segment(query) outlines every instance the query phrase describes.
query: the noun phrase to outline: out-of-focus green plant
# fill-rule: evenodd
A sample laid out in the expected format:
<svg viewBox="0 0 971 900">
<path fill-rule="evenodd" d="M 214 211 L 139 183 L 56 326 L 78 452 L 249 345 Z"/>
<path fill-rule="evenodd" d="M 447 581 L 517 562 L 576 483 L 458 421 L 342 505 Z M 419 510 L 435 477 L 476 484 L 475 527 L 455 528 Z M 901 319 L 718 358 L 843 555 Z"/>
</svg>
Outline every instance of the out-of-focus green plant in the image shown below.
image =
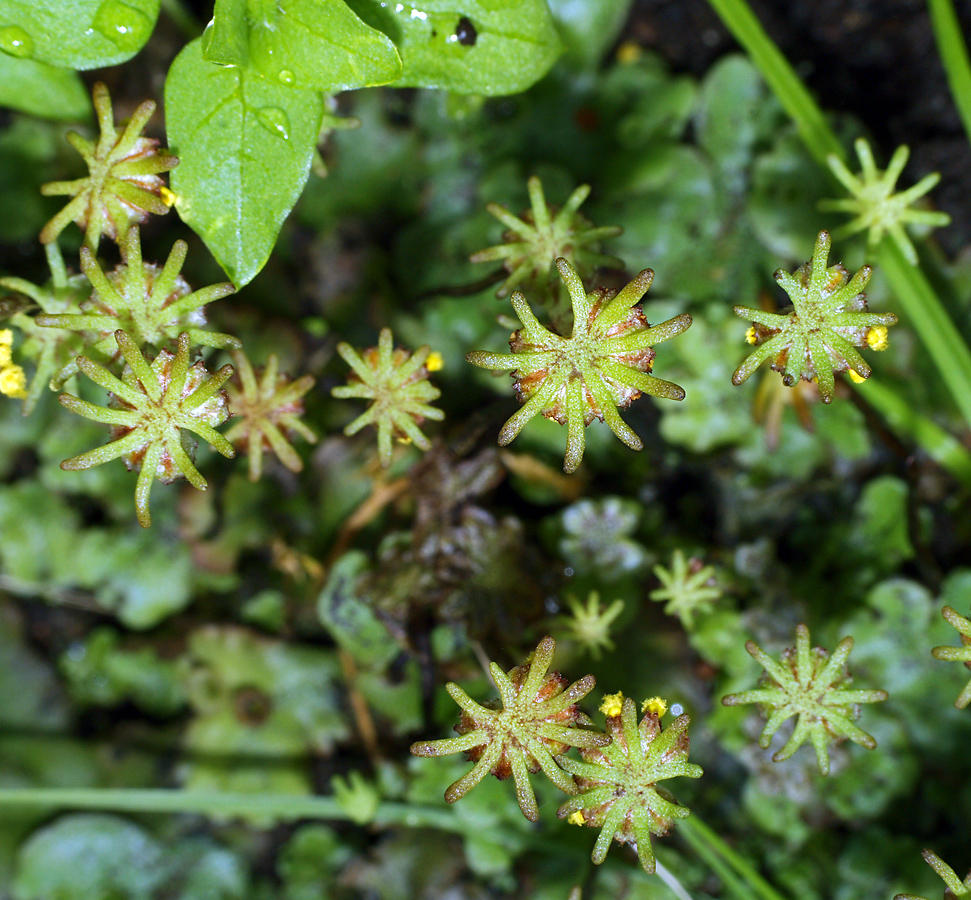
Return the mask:
<svg viewBox="0 0 971 900">
<path fill-rule="evenodd" d="M 678 616 L 686 628 L 692 629 L 695 613 L 706 612 L 711 609 L 712 604 L 720 598 L 722 593 L 715 580 L 716 573 L 713 566 L 703 566 L 701 561 L 694 558 L 688 560 L 680 549 L 676 549 L 672 555 L 670 568 L 658 565 L 652 570 L 661 583 L 661 587 L 654 590 L 649 594 L 650 599 L 657 602 L 666 602 L 665 613 Z"/>
<path fill-rule="evenodd" d="M 945 606 L 942 610 L 943 618 L 958 631 L 962 643 L 961 647 L 938 646 L 932 649 L 932 653 L 935 658 L 940 660 L 964 662 L 965 666 L 971 668 L 971 620 L 962 616 L 950 606 Z M 965 708 L 971 701 L 971 680 L 969 682 L 955 701 L 955 706 L 960 709 Z"/>
</svg>

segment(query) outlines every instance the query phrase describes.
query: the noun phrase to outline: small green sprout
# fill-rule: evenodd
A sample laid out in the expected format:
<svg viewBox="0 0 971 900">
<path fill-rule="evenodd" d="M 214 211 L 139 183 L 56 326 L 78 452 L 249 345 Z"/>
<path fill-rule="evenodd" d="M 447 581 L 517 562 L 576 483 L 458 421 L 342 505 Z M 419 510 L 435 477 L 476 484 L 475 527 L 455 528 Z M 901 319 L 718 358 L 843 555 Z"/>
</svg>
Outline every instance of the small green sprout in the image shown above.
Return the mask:
<svg viewBox="0 0 971 900">
<path fill-rule="evenodd" d="M 101 134 L 96 144 L 71 131 L 66 139 L 82 156 L 89 169 L 89 176 L 72 181 L 47 183 L 40 188 L 45 196 L 70 195 L 73 199 L 43 227 L 39 238 L 45 244 L 53 241 L 72 220 L 85 231 L 85 245 L 96 252 L 102 234 L 114 240 L 127 233 L 132 224 L 145 222 L 149 213 L 166 214 L 171 204 L 165 198 L 167 192 L 160 174 L 176 167 L 178 158 L 158 146 L 158 140 L 141 136 L 141 132 L 154 112 L 156 104 L 149 99 L 139 106 L 119 137 L 114 121 L 111 100 L 106 86 L 98 81 L 93 87 L 93 100 Z"/>
<path fill-rule="evenodd" d="M 579 793 L 565 802 L 556 814 L 572 823 L 599 827 L 601 831 L 591 856 L 595 864 L 603 863 L 612 840 L 633 844 L 644 871 L 654 873 L 656 866 L 650 838 L 666 834 L 677 819 L 688 817 L 690 810 L 679 805 L 658 782 L 675 777 L 697 778 L 703 774 L 701 767 L 687 761 L 690 745 L 687 729 L 690 721 L 687 715 L 680 715 L 664 730 L 659 721 L 668 707 L 659 697 L 645 702 L 642 719 L 638 725 L 634 701 L 619 694 L 606 696 L 600 711 L 605 713 L 607 733 L 613 739 L 607 747 L 581 749 L 582 762 L 563 757 L 558 760 L 565 770 L 577 777 Z"/>
<path fill-rule="evenodd" d="M 476 252 L 470 260 L 477 263 L 501 260 L 509 275 L 496 292 L 498 297 L 505 297 L 514 289 L 536 293 L 541 298 L 547 297 L 557 288 L 553 270 L 555 261 L 561 257 L 566 258 L 584 280 L 592 277 L 596 269 L 601 266 L 623 268 L 622 260 L 599 252 L 599 241 L 620 235 L 622 229 L 615 226 L 595 227 L 577 210 L 590 193 L 590 185 L 578 186 L 559 210 L 547 205 L 540 179 L 533 175 L 527 182 L 531 208 L 518 218 L 502 205 L 490 203 L 486 210 L 508 227 L 501 244 Z"/>
<path fill-rule="evenodd" d="M 405 443 L 410 442 L 423 451 L 430 450 L 431 443 L 419 427 L 425 418 L 441 422 L 445 413 L 429 404 L 440 396 L 440 391 L 428 381 L 429 373 L 441 369 L 441 357 L 425 345 L 410 355 L 406 350 L 394 347 L 391 328 L 383 328 L 380 333 L 378 347 L 359 352 L 346 342 L 338 343 L 337 352 L 352 369 L 348 385 L 332 388 L 331 395 L 338 398 L 360 398 L 373 400 L 368 409 L 344 428 L 344 435 L 351 436 L 370 423 L 378 429 L 379 460 L 384 468 L 390 467 L 392 460 L 392 436 Z"/>
<path fill-rule="evenodd" d="M 707 612 L 715 601 L 721 597 L 722 591 L 715 583 L 715 569 L 711 566 L 702 566 L 701 562 L 694 558 L 687 560 L 680 549 L 676 549 L 672 556 L 670 569 L 657 565 L 652 570 L 663 586 L 650 592 L 649 597 L 652 601 L 660 602 L 667 601 L 664 612 L 669 615 L 677 615 L 685 627 L 691 629 L 695 613 Z"/>
<path fill-rule="evenodd" d="M 538 820 L 538 808 L 529 775 L 542 770 L 559 789 L 570 794 L 577 792 L 575 782 L 554 759 L 571 747 L 587 748 L 602 747 L 611 741 L 606 735 L 577 728 L 590 722 L 576 704 L 595 687 L 595 678 L 589 674 L 568 687 L 567 679 L 557 672 L 547 674 L 555 648 L 555 641 L 548 636 L 543 639 L 527 662 L 504 673 L 496 663 L 491 663 L 490 672 L 500 695 L 501 708 L 495 709 L 475 703 L 456 683 L 446 684 L 446 690 L 463 711 L 456 729 L 460 737 L 414 743 L 410 753 L 420 757 L 441 756 L 464 751 L 475 766 L 446 790 L 444 799 L 451 804 L 465 795 L 490 772 L 501 780 L 513 776 L 520 808 L 528 820 Z"/>
<path fill-rule="evenodd" d="M 917 253 L 903 226 L 909 223 L 933 227 L 949 225 L 951 219 L 946 213 L 911 208 L 911 204 L 929 192 L 941 180 L 938 173 L 928 174 L 916 184 L 901 193 L 894 193 L 897 181 L 905 166 L 909 156 L 909 148 L 903 144 L 895 151 L 886 170 L 882 172 L 877 169 L 869 142 L 859 137 L 854 145 L 862 167 L 860 176 L 854 176 L 836 154 L 830 154 L 826 161 L 836 177 L 851 194 L 852 198 L 825 200 L 819 203 L 820 210 L 844 212 L 855 215 L 854 219 L 834 232 L 834 237 L 840 239 L 868 229 L 868 244 L 873 249 L 880 243 L 885 233 L 889 234 L 907 260 L 913 265 L 917 265 Z"/>
<path fill-rule="evenodd" d="M 585 449 L 584 428 L 595 419 L 606 422 L 619 439 L 636 451 L 644 445 L 616 410 L 627 406 L 642 393 L 681 401 L 685 395 L 682 387 L 650 375 L 655 355 L 652 347 L 685 331 L 691 325 L 691 316 L 686 313 L 652 327 L 638 304 L 653 280 L 653 270 L 645 269 L 616 295 L 599 287 L 588 294 L 574 267 L 562 256 L 555 263 L 571 296 L 574 323 L 572 333 L 568 338 L 546 329 L 534 315 L 521 291 L 514 292 L 510 300 L 523 325 L 510 339 L 511 354 L 477 351 L 467 354 L 467 360 L 474 365 L 493 370 L 511 370 L 518 399 L 525 405 L 504 424 L 497 442 L 504 447 L 514 439 L 528 421 L 538 413 L 568 427 L 567 448 L 563 468 L 568 474 L 577 471 Z"/>
<path fill-rule="evenodd" d="M 566 628 L 568 637 L 577 643 L 592 655 L 595 660 L 601 657 L 601 649 L 612 650 L 615 646 L 610 637 L 611 624 L 623 612 L 624 602 L 618 599 L 606 607 L 601 606 L 598 591 L 590 591 L 585 605 L 571 595 L 566 599 L 572 615 L 559 617 L 559 621 Z"/>
<path fill-rule="evenodd" d="M 870 377 L 872 369 L 855 348 L 867 346 L 878 351 L 887 347 L 887 328 L 898 321 L 893 313 L 868 313 L 864 289 L 872 273 L 871 266 L 864 266 L 849 280 L 849 273 L 842 265 L 826 266 L 832 239 L 826 231 L 819 231 L 812 258 L 791 274 L 780 269 L 773 275 L 792 300 L 792 311 L 781 314 L 734 306 L 736 314 L 755 323 L 748 331 L 747 340 L 757 346 L 732 375 L 732 384 L 741 385 L 765 360 L 771 360 L 771 367 L 783 374 L 783 382 L 791 387 L 799 378 L 818 381 L 820 397 L 826 404 L 832 401 L 835 388 L 835 373 L 848 371 L 860 380 Z"/>
<path fill-rule="evenodd" d="M 962 643 L 961 647 L 939 646 L 932 649 L 932 654 L 936 659 L 948 661 L 962 661 L 967 668 L 971 669 L 971 620 L 960 615 L 951 606 L 945 606 L 942 611 L 942 615 L 948 623 L 958 631 Z M 970 680 L 956 700 L 954 705 L 959 709 L 966 708 L 971 701 L 971 682 Z"/>
<path fill-rule="evenodd" d="M 926 849 L 922 851 L 922 856 L 946 884 L 945 898 L 956 900 L 960 898 L 971 897 L 971 871 L 962 883 L 952 868 L 945 863 L 932 850 Z M 899 894 L 894 897 L 894 900 L 926 900 L 916 895 Z"/>
<path fill-rule="evenodd" d="M 189 366 L 189 335 L 180 334 L 176 355 L 162 349 L 150 365 L 129 335 L 119 329 L 114 337 L 127 364 L 121 380 L 102 366 L 82 356 L 78 358 L 79 369 L 98 385 L 113 394 L 111 407 L 100 407 L 68 394 L 61 394 L 59 400 L 69 410 L 85 418 L 112 426 L 112 440 L 107 444 L 62 462 L 60 468 L 71 471 L 91 468 L 122 456 L 129 470 L 139 470 L 135 493 L 135 502 L 139 524 L 150 527 L 149 495 L 154 478 L 167 485 L 178 477 L 184 477 L 197 489 L 206 490 L 207 482 L 195 467 L 184 443 L 183 429 L 199 435 L 224 456 L 231 459 L 236 453 L 228 440 L 213 428 L 228 419 L 228 397 L 221 388 L 234 371 L 228 364 L 210 376 L 202 362 Z"/>
<path fill-rule="evenodd" d="M 237 348 L 240 340 L 228 334 L 206 331 L 202 306 L 235 292 L 234 286 L 226 281 L 193 292 L 180 273 L 187 253 L 187 243 L 182 240 L 176 241 L 163 267 L 143 262 L 139 229 L 134 225 L 123 237 L 120 248 L 124 262 L 108 275 L 104 272 L 91 251 L 86 247 L 80 248 L 81 267 L 93 287 L 93 293 L 83 312 L 38 315 L 36 322 L 39 326 L 94 333 L 97 337 L 89 350 L 104 356 L 112 356 L 115 332 L 120 329 L 130 335 L 138 345 L 151 344 L 160 346 L 186 332 L 194 344 L 216 348 Z M 57 374 L 55 381 L 62 382 L 76 371 L 75 365 L 68 365 Z"/>
<path fill-rule="evenodd" d="M 269 355 L 266 367 L 255 373 L 249 360 L 242 350 L 234 350 L 231 354 L 235 368 L 235 376 L 227 385 L 230 415 L 237 420 L 225 434 L 226 439 L 238 449 L 249 454 L 249 479 L 254 482 L 261 478 L 263 450 L 272 450 L 287 468 L 296 473 L 303 470 L 303 462 L 288 439 L 297 433 L 311 444 L 317 443 L 317 434 L 299 419 L 304 411 L 302 399 L 314 384 L 314 377 L 306 375 L 292 382 L 286 374 L 279 373 L 277 355 Z"/>
<path fill-rule="evenodd" d="M 727 706 L 757 703 L 768 719 L 759 739 L 759 746 L 765 749 L 783 722 L 793 716 L 797 717 L 796 725 L 787 743 L 771 757 L 776 763 L 788 759 L 807 739 L 814 746 L 821 775 L 828 775 L 830 767 L 828 745 L 848 738 L 867 749 L 875 749 L 876 740 L 853 723 L 859 714 L 857 704 L 884 701 L 888 695 L 884 690 L 848 690 L 839 686 L 850 678 L 844 664 L 854 644 L 852 637 L 842 638 L 831 658 L 822 648 L 810 648 L 809 629 L 802 623 L 796 629 L 796 647 L 785 650 L 780 663 L 773 660 L 752 641 L 745 642 L 746 651 L 765 669 L 760 688 L 723 697 L 722 703 Z"/>
</svg>

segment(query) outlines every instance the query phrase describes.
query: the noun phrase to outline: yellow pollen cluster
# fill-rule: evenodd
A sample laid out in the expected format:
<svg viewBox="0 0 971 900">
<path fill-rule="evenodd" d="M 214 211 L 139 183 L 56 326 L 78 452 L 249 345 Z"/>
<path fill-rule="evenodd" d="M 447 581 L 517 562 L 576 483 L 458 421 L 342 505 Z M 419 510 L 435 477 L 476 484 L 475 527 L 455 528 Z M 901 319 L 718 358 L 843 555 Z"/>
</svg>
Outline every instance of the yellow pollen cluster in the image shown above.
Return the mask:
<svg viewBox="0 0 971 900">
<path fill-rule="evenodd" d="M 425 366 L 429 372 L 433 372 L 441 370 L 444 364 L 443 358 L 440 352 L 434 351 L 428 355 L 425 364 Z"/>
<path fill-rule="evenodd" d="M 624 696 L 622 692 L 618 692 L 614 694 L 605 695 L 603 700 L 599 708 L 600 712 L 609 717 L 617 717 L 621 715 L 623 704 Z"/>
<path fill-rule="evenodd" d="M 582 811 L 577 810 L 567 818 L 567 823 L 575 825 L 581 825 L 585 824 L 586 820 L 582 812 Z"/>
<path fill-rule="evenodd" d="M 644 701 L 641 710 L 642 713 L 651 713 L 657 716 L 658 719 L 662 718 L 668 709 L 668 705 L 664 699 L 660 697 L 653 697 Z"/>
<path fill-rule="evenodd" d="M 757 343 L 758 337 L 757 332 L 755 326 L 751 326 L 746 330 L 745 338 L 748 343 L 753 345 Z"/>
<path fill-rule="evenodd" d="M 1 329 L 0 334 L 0 393 L 15 398 L 21 399 L 26 397 L 26 379 L 23 369 L 18 365 L 13 363 L 11 352 L 13 335 L 10 329 Z"/>
<path fill-rule="evenodd" d="M 876 351 L 882 351 L 887 349 L 888 345 L 888 330 L 886 326 L 881 325 L 877 325 L 869 328 L 866 335 L 866 342 L 869 347 Z"/>
</svg>

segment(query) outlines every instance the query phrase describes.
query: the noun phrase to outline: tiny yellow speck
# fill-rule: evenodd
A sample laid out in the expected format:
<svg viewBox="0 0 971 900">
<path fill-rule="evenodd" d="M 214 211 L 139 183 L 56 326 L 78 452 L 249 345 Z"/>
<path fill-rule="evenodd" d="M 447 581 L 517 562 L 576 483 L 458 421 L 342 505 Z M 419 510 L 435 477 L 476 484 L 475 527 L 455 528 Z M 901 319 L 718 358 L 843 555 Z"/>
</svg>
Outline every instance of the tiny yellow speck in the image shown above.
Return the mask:
<svg viewBox="0 0 971 900">
<path fill-rule="evenodd" d="M 567 818 L 567 823 L 575 825 L 581 825 L 585 824 L 585 818 L 582 812 L 578 810 L 573 813 Z"/>
<path fill-rule="evenodd" d="M 405 444 L 411 444 L 412 440 L 409 436 L 401 434 L 403 435 L 396 435 L 396 439 L 398 443 Z"/>
<path fill-rule="evenodd" d="M 618 692 L 614 694 L 605 695 L 603 700 L 599 708 L 600 712 L 609 717 L 616 717 L 620 715 L 623 707 L 624 696 L 622 692 Z"/>
<path fill-rule="evenodd" d="M 0 332 L 0 345 L 11 346 L 13 339 L 13 335 L 11 329 L 2 329 Z"/>
<path fill-rule="evenodd" d="M 617 49 L 616 57 L 618 62 L 624 64 L 631 64 L 639 60 L 642 54 L 642 48 L 636 43 L 632 41 L 625 41 Z"/>
<path fill-rule="evenodd" d="M 23 369 L 18 365 L 10 365 L 0 370 L 0 392 L 11 397 L 21 399 L 26 397 L 26 379 Z"/>
<path fill-rule="evenodd" d="M 159 194 L 161 199 L 168 207 L 172 207 L 178 200 L 178 196 L 167 187 L 164 185 L 160 187 Z"/>
<path fill-rule="evenodd" d="M 748 343 L 753 345 L 757 343 L 758 337 L 757 331 L 754 325 L 750 326 L 746 332 L 745 338 Z"/>
<path fill-rule="evenodd" d="M 866 341 L 868 346 L 875 351 L 882 351 L 887 349 L 889 343 L 888 338 L 888 330 L 886 326 L 880 325 L 869 327 L 866 336 Z"/>
<path fill-rule="evenodd" d="M 433 372 L 441 370 L 444 364 L 443 358 L 440 352 L 434 350 L 427 358 L 425 365 L 429 372 Z"/>
<path fill-rule="evenodd" d="M 866 379 L 862 376 L 852 369 L 848 369 L 848 374 L 851 380 L 855 383 L 863 383 Z"/>
<path fill-rule="evenodd" d="M 646 713 L 650 712 L 657 716 L 658 719 L 662 718 L 666 712 L 668 708 L 666 701 L 660 697 L 653 697 L 644 701 L 641 712 Z"/>
</svg>

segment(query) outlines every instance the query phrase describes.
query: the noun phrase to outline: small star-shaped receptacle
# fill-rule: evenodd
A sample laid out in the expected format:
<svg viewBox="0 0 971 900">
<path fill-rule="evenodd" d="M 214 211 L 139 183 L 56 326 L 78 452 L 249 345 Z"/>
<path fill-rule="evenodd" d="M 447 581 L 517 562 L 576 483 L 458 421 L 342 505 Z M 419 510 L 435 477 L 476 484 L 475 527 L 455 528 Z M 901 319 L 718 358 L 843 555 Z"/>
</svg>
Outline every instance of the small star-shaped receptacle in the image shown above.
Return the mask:
<svg viewBox="0 0 971 900">
<path fill-rule="evenodd" d="M 235 376 L 227 385 L 230 413 L 235 419 L 234 424 L 225 434 L 226 440 L 249 455 L 249 479 L 258 482 L 262 473 L 262 458 L 265 450 L 272 450 L 284 465 L 295 473 L 303 470 L 303 462 L 288 439 L 296 433 L 312 444 L 317 442 L 317 434 L 299 419 L 304 410 L 302 399 L 314 384 L 314 378 L 308 374 L 294 381 L 280 371 L 276 355 L 270 354 L 266 367 L 255 373 L 247 356 L 240 349 L 231 353 L 235 369 Z"/>
<path fill-rule="evenodd" d="M 590 193 L 590 185 L 579 185 L 559 209 L 547 205 L 540 179 L 533 175 L 527 182 L 531 208 L 518 217 L 501 205 L 493 203 L 487 205 L 486 210 L 507 227 L 501 244 L 482 250 L 472 255 L 471 262 L 502 261 L 509 274 L 497 291 L 497 297 L 506 297 L 513 288 L 535 293 L 543 300 L 556 289 L 554 263 L 559 257 L 567 258 L 583 279 L 592 277 L 597 268 L 603 266 L 623 268 L 622 260 L 599 252 L 600 241 L 620 235 L 622 229 L 616 226 L 594 227 L 578 210 Z"/>
<path fill-rule="evenodd" d="M 631 698 L 609 694 L 601 708 L 606 715 L 607 734 L 613 739 L 607 747 L 580 750 L 582 761 L 562 757 L 557 761 L 578 780 L 578 793 L 558 808 L 557 815 L 574 823 L 601 828 L 591 856 L 595 864 L 602 864 L 612 840 L 634 845 L 641 865 L 649 873 L 654 873 L 656 865 L 650 835 L 665 835 L 676 819 L 688 817 L 689 810 L 679 805 L 658 782 L 677 777 L 697 778 L 703 774 L 701 767 L 687 761 L 690 745 L 687 729 L 690 721 L 688 715 L 680 715 L 665 729 L 659 724 L 667 705 L 656 698 L 646 703 L 642 720 L 638 724 L 636 706 Z"/>
<path fill-rule="evenodd" d="M 184 443 L 183 431 L 195 432 L 228 459 L 235 455 L 234 447 L 214 428 L 228 419 L 228 399 L 222 387 L 234 370 L 229 364 L 210 376 L 201 361 L 189 366 L 189 335 L 180 334 L 176 354 L 161 350 L 150 365 L 130 337 L 119 329 L 114 337 L 127 364 L 121 380 L 102 366 L 82 356 L 78 358 L 79 369 L 93 381 L 113 395 L 112 406 L 100 407 L 69 394 L 61 394 L 59 400 L 66 408 L 85 418 L 112 426 L 112 440 L 107 444 L 62 462 L 60 467 L 66 470 L 86 469 L 122 457 L 129 469 L 139 471 L 135 492 L 136 509 L 139 523 L 144 527 L 150 527 L 149 495 L 153 479 L 169 484 L 178 477 L 185 477 L 196 489 L 205 490 L 208 484 L 192 461 Z"/>
<path fill-rule="evenodd" d="M 642 394 L 679 400 L 685 397 L 682 387 L 651 375 L 655 354 L 652 347 L 681 333 L 691 325 L 691 315 L 683 314 L 651 327 L 639 303 L 652 282 L 653 270 L 645 269 L 616 295 L 599 287 L 588 294 L 574 267 L 564 257 L 555 261 L 561 277 L 569 291 L 573 312 L 573 334 L 564 337 L 542 326 L 519 290 L 510 299 L 523 327 L 514 333 L 509 341 L 511 353 L 475 351 L 466 355 L 471 364 L 493 370 L 511 370 L 515 380 L 514 389 L 523 407 L 507 420 L 500 432 L 498 442 L 504 446 L 511 442 L 537 413 L 568 427 L 564 472 L 572 473 L 579 467 L 585 448 L 584 429 L 595 419 L 605 421 L 618 438 L 634 450 L 641 450 L 643 443 L 617 412 Z"/>
<path fill-rule="evenodd" d="M 837 155 L 830 154 L 826 161 L 836 177 L 852 196 L 848 198 L 824 200 L 819 203 L 820 210 L 846 212 L 856 217 L 836 230 L 833 236 L 839 239 L 866 230 L 868 231 L 868 244 L 875 248 L 888 233 L 905 258 L 913 265 L 918 264 L 917 253 L 904 228 L 909 223 L 930 227 L 947 226 L 951 220 L 946 213 L 912 208 L 912 204 L 931 190 L 941 180 L 938 173 L 928 174 L 907 190 L 895 194 L 896 183 L 905 166 L 909 156 L 909 148 L 903 144 L 895 151 L 886 170 L 882 172 L 877 169 L 869 143 L 861 137 L 854 144 L 862 169 L 859 176 L 853 175 Z"/>
<path fill-rule="evenodd" d="M 392 437 L 413 444 L 426 452 L 432 445 L 419 426 L 424 419 L 442 420 L 445 413 L 429 404 L 440 396 L 440 391 L 428 381 L 430 371 L 441 366 L 441 357 L 425 345 L 410 355 L 406 350 L 394 347 L 390 328 L 383 328 L 379 336 L 379 346 L 360 352 L 345 342 L 338 344 L 337 352 L 353 370 L 348 385 L 332 388 L 331 395 L 338 398 L 359 398 L 373 401 L 367 410 L 345 427 L 344 434 L 351 436 L 369 424 L 377 427 L 379 457 L 382 466 L 386 468 L 392 463 Z"/>
<path fill-rule="evenodd" d="M 553 759 L 571 747 L 602 747 L 611 740 L 603 734 L 578 728 L 589 721 L 575 705 L 595 687 L 595 678 L 588 675 L 567 687 L 568 681 L 557 672 L 547 674 L 555 647 L 552 637 L 544 637 L 526 664 L 518 666 L 506 673 L 493 661 L 489 670 L 500 695 L 500 707 L 492 708 L 476 703 L 455 683 L 446 684 L 446 690 L 463 711 L 456 729 L 460 737 L 414 743 L 411 748 L 411 754 L 427 757 L 465 752 L 475 766 L 446 790 L 445 798 L 450 804 L 464 796 L 490 772 L 500 779 L 514 777 L 519 805 L 524 815 L 532 821 L 538 820 L 538 808 L 529 775 L 542 770 L 556 786 L 566 793 L 576 793 L 576 783 Z"/>
<path fill-rule="evenodd" d="M 667 601 L 664 611 L 670 615 L 677 615 L 686 628 L 692 628 L 695 613 L 708 611 L 714 602 L 721 597 L 722 592 L 715 582 L 715 569 L 711 566 L 703 566 L 700 561 L 693 558 L 688 561 L 680 549 L 676 549 L 672 556 L 670 569 L 657 564 L 652 570 L 661 583 L 661 587 L 650 592 L 649 597 L 652 601 L 661 602 Z"/>
<path fill-rule="evenodd" d="M 187 253 L 187 243 L 181 240 L 176 241 L 163 267 L 143 262 L 139 230 L 135 225 L 124 236 L 120 245 L 123 263 L 106 275 L 88 247 L 80 248 L 81 267 L 93 287 L 93 294 L 82 305 L 82 312 L 38 315 L 37 325 L 91 333 L 97 336 L 89 351 L 110 358 L 115 351 L 115 332 L 122 329 L 140 346 L 151 344 L 160 346 L 186 332 L 194 344 L 222 349 L 240 347 L 240 341 L 232 335 L 205 330 L 206 321 L 202 306 L 235 292 L 234 286 L 228 281 L 193 291 L 180 273 Z M 55 381 L 61 383 L 77 371 L 71 363 L 55 375 Z"/>
<path fill-rule="evenodd" d="M 71 181 L 46 183 L 40 190 L 45 196 L 70 195 L 73 199 L 45 225 L 40 234 L 42 243 L 51 243 L 72 220 L 85 231 L 85 245 L 96 252 L 102 234 L 114 240 L 124 235 L 132 224 L 144 222 L 150 213 L 165 214 L 171 205 L 162 197 L 164 182 L 160 174 L 176 167 L 178 158 L 158 146 L 158 140 L 141 136 L 141 132 L 155 111 L 155 103 L 148 99 L 138 107 L 120 135 L 115 126 L 110 96 L 105 84 L 98 82 L 93 87 L 93 101 L 100 130 L 98 142 L 92 142 L 71 131 L 66 138 L 83 158 L 89 169 L 88 177 Z"/>
<path fill-rule="evenodd" d="M 840 686 L 849 678 L 844 665 L 854 643 L 852 637 L 842 638 L 831 657 L 821 648 L 811 648 L 808 628 L 801 623 L 797 628 L 797 646 L 783 652 L 781 662 L 774 661 L 751 640 L 746 643 L 746 650 L 765 670 L 761 687 L 724 697 L 721 702 L 727 706 L 757 703 L 768 718 L 759 739 L 760 748 L 767 749 L 774 734 L 786 719 L 797 717 L 795 728 L 785 745 L 772 756 L 775 762 L 787 760 L 807 740 L 814 746 L 821 775 L 828 775 L 830 767 L 828 745 L 847 738 L 868 749 L 875 749 L 876 740 L 853 723 L 859 714 L 857 704 L 887 700 L 887 693 L 882 690 L 849 690 Z"/>
<path fill-rule="evenodd" d="M 771 367 L 782 373 L 784 384 L 791 386 L 801 379 L 818 381 L 820 397 L 826 404 L 832 401 L 835 388 L 835 372 L 854 372 L 861 380 L 870 376 L 871 368 L 855 348 L 867 346 L 882 350 L 887 346 L 886 328 L 898 322 L 895 313 L 869 313 L 863 291 L 872 273 L 871 266 L 863 266 L 850 280 L 848 271 L 839 264 L 827 268 L 831 239 L 827 231 L 820 231 L 815 245 L 812 260 L 791 273 L 779 269 L 774 276 L 792 301 L 792 311 L 781 314 L 734 306 L 736 314 L 755 323 L 746 338 L 757 347 L 742 363 L 731 377 L 734 385 L 741 385 L 765 360 L 771 360 Z"/>
</svg>

